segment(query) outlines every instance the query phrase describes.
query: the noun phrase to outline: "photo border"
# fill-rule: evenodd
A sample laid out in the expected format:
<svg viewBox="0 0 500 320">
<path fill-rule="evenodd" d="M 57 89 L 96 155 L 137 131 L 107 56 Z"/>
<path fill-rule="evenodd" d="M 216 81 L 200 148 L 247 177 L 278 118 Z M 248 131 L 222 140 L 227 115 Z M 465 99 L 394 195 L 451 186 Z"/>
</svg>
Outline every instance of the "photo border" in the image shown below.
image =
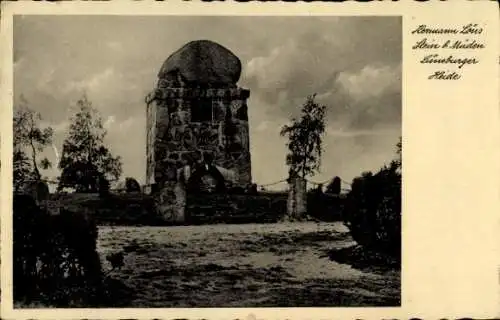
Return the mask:
<svg viewBox="0 0 500 320">
<path fill-rule="evenodd" d="M 64 319 L 87 318 L 110 319 L 130 318 L 193 319 L 343 319 L 358 318 L 369 319 L 418 317 L 423 318 L 493 317 L 499 314 L 498 265 L 499 249 L 497 231 L 499 222 L 496 217 L 499 207 L 500 154 L 497 146 L 500 139 L 498 113 L 498 74 L 491 65 L 494 58 L 498 68 L 498 5 L 494 2 L 476 2 L 455 0 L 457 2 L 437 2 L 427 3 L 411 2 L 292 3 L 184 2 L 37 2 L 2 2 L 1 36 L 2 50 L 1 106 L 2 118 L 1 135 L 1 262 L 1 313 L 4 318 Z M 388 308 L 274 308 L 88 309 L 12 309 L 12 267 L 7 261 L 12 261 L 12 218 L 8 213 L 12 212 L 12 112 L 13 87 L 12 46 L 12 17 L 16 14 L 60 14 L 181 15 L 250 15 L 359 16 L 390 15 L 403 16 L 403 205 L 401 295 L 402 307 Z M 435 22 L 442 25 L 459 21 L 482 21 L 488 25 L 487 45 L 482 65 L 475 66 L 474 76 L 455 83 L 431 83 L 423 77 L 425 72 L 410 48 L 412 42 L 409 30 L 417 20 Z M 472 169 L 481 182 L 482 190 L 475 191 L 470 199 L 460 199 L 464 194 L 452 186 L 462 186 L 462 179 L 447 175 L 430 188 L 427 179 L 442 173 L 433 166 L 442 165 L 447 153 L 457 154 L 456 147 L 466 155 L 469 150 L 480 151 L 476 145 L 478 136 L 487 140 L 481 147 L 490 148 L 490 153 L 467 159 L 475 165 Z M 452 93 L 462 91 L 471 94 L 485 93 L 476 98 L 484 103 L 480 114 L 472 114 L 470 100 L 454 106 L 451 113 L 445 102 L 456 103 L 466 96 L 448 97 Z M 448 138 L 447 129 L 457 133 L 456 126 L 474 130 L 454 139 L 455 146 L 441 139 L 432 142 L 432 136 L 438 134 Z M 422 101 L 429 101 L 429 97 L 443 105 L 432 110 L 422 107 Z M 448 166 L 462 170 L 467 167 L 456 159 L 449 159 Z M 430 121 L 432 116 L 453 122 L 454 130 L 437 121 Z M 482 83 L 494 84 L 497 90 L 479 90 Z M 448 208 L 455 210 L 455 221 L 451 221 L 450 215 L 441 211 Z M 474 210 L 482 212 L 481 223 L 476 222 Z M 475 227 L 473 235 L 466 233 L 468 225 Z M 461 207 L 450 205 L 458 197 Z M 421 161 L 422 153 L 426 153 L 427 163 Z M 453 229 L 446 233 L 443 223 Z M 476 75 L 480 70 L 483 80 Z M 422 128 L 431 132 L 422 134 Z M 474 176 L 466 173 L 464 179 Z M 420 88 L 417 92 L 409 88 Z"/>
</svg>

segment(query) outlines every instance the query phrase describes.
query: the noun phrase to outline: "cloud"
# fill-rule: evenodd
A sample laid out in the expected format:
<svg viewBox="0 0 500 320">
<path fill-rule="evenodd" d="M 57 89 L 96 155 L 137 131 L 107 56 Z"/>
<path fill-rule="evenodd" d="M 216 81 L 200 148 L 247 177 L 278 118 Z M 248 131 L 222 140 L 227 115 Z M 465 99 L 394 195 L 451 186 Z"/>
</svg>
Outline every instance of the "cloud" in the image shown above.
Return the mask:
<svg viewBox="0 0 500 320">
<path fill-rule="evenodd" d="M 154 88 L 158 70 L 165 59 L 186 42 L 196 39 L 210 39 L 226 46 L 241 59 L 243 68 L 239 85 L 250 89 L 249 110 L 253 176 L 256 181 L 266 182 L 280 179 L 288 172 L 284 162 L 286 150 L 285 141 L 279 134 L 279 128 L 297 113 L 308 94 L 317 93 L 317 101 L 327 106 L 328 130 L 325 139 L 324 174 L 336 174 L 348 178 L 366 168 L 371 168 L 392 157 L 394 146 L 401 131 L 401 17 L 279 17 L 97 16 L 29 16 L 14 19 L 14 100 L 23 94 L 29 102 L 56 131 L 54 143 L 60 149 L 74 105 L 84 91 L 93 105 L 99 110 L 108 131 L 106 142 L 114 154 L 122 156 L 124 163 L 124 172 L 143 181 L 145 170 L 145 113 L 144 96 Z"/>
<path fill-rule="evenodd" d="M 86 91 L 93 92 L 100 89 L 106 84 L 110 82 L 116 75 L 114 69 L 109 67 L 103 71 L 99 73 L 93 75 L 82 80 L 68 82 L 62 91 L 66 93 L 74 91 Z"/>
<path fill-rule="evenodd" d="M 113 116 L 108 116 L 106 120 L 104 121 L 103 126 L 106 129 L 108 129 L 112 127 L 112 126 L 115 122 L 115 116 L 111 115 Z"/>
<path fill-rule="evenodd" d="M 127 130 L 134 126 L 137 121 L 133 117 L 125 118 L 127 119 L 121 121 L 117 121 L 115 116 L 113 115 L 107 117 L 103 124 L 103 126 L 108 132 L 119 133 L 121 134 L 126 133 Z"/>
<path fill-rule="evenodd" d="M 114 50 L 118 51 L 122 49 L 123 49 L 123 44 L 120 42 L 115 41 L 111 41 L 106 44 L 109 48 L 110 48 Z"/>
<path fill-rule="evenodd" d="M 25 60 L 24 58 L 17 58 L 19 59 L 14 59 L 13 68 L 14 72 L 22 67 Z"/>
<path fill-rule="evenodd" d="M 393 135 L 394 134 L 394 130 L 355 130 L 345 131 L 336 129 L 329 127 L 326 130 L 326 134 L 331 137 L 338 138 L 344 138 L 363 137 L 363 136 L 367 137 L 371 137 L 373 138 L 379 136 L 389 135 Z"/>
<path fill-rule="evenodd" d="M 329 124 L 344 130 L 369 130 L 382 126 L 401 126 L 401 32 L 394 26 L 400 26 L 400 21 L 379 19 L 337 19 L 327 27 L 340 32 L 320 33 L 307 29 L 296 36 L 278 40 L 274 46 L 249 60 L 245 67 L 242 82 L 248 87 L 252 88 L 252 97 L 268 108 L 264 111 L 271 117 L 286 119 L 297 115 L 307 96 L 316 93 L 317 101 L 327 106 L 327 116 Z M 372 30 L 385 30 L 387 34 L 380 34 Z"/>
<path fill-rule="evenodd" d="M 261 170 L 255 170 L 254 177 L 259 181 L 279 180 L 287 171 L 282 165 L 286 151 L 285 140 L 279 136 L 279 128 L 297 114 L 307 95 L 316 93 L 318 102 L 327 106 L 327 128 L 324 140 L 324 153 L 322 171 L 315 178 L 320 182 L 338 174 L 349 181 L 364 170 L 375 170 L 394 156 L 394 146 L 401 133 L 401 40 L 400 21 L 392 21 L 357 19 L 347 20 L 338 19 L 327 26 L 332 29 L 331 33 L 312 32 L 306 28 L 295 36 L 277 40 L 272 47 L 249 59 L 243 70 L 241 83 L 252 91 L 250 103 L 252 143 L 259 152 L 252 153 L 252 162 L 255 168 L 266 168 Z"/>
<path fill-rule="evenodd" d="M 386 66 L 376 67 L 371 65 L 367 65 L 360 70 L 353 72 L 344 72 L 340 74 L 337 80 L 344 90 L 355 100 L 373 99 L 381 96 L 387 92 L 397 92 L 401 90 L 401 65 L 395 66 Z"/>
<path fill-rule="evenodd" d="M 270 134 L 279 134 L 281 128 L 285 121 L 279 121 L 279 119 L 274 119 L 276 120 L 265 120 L 257 124 L 253 129 L 257 132 L 264 132 Z"/>
<path fill-rule="evenodd" d="M 54 76 L 55 70 L 53 69 L 46 69 L 38 79 L 37 83 L 36 84 L 36 88 L 41 91 L 45 91 L 45 92 L 51 89 L 50 86 L 50 82 L 51 84 L 54 80 Z"/>
<path fill-rule="evenodd" d="M 70 124 L 69 121 L 62 121 L 62 122 L 54 124 L 48 124 L 50 123 L 45 124 L 45 126 L 49 126 L 53 129 L 54 133 L 54 134 L 63 133 L 67 132 L 68 129 Z"/>
<path fill-rule="evenodd" d="M 270 126 L 271 121 L 263 121 L 257 125 L 255 129 L 255 131 L 260 132 L 268 130 Z"/>
<path fill-rule="evenodd" d="M 269 54 L 265 56 L 259 56 L 252 59 L 247 63 L 245 77 L 250 80 L 254 80 L 258 84 L 260 89 L 286 89 L 286 82 L 292 75 L 294 71 L 294 68 L 289 68 L 289 65 L 281 62 L 283 59 L 284 55 L 288 55 L 286 59 L 292 61 L 296 58 L 300 59 L 297 49 L 295 41 L 289 39 L 285 44 L 271 50 Z M 264 70 L 272 70 L 272 72 L 268 72 Z"/>
</svg>

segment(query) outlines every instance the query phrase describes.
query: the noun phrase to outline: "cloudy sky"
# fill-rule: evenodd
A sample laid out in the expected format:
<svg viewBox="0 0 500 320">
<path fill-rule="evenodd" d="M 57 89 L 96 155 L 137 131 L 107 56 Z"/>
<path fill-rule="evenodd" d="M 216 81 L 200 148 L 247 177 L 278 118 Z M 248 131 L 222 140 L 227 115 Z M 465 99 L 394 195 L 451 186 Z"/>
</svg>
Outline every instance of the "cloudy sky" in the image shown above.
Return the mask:
<svg viewBox="0 0 500 320">
<path fill-rule="evenodd" d="M 279 136 L 280 127 L 298 112 L 307 95 L 317 93 L 318 101 L 327 106 L 327 132 L 324 139 L 324 153 L 321 172 L 313 178 L 317 181 L 323 181 L 337 175 L 348 181 L 365 170 L 375 170 L 394 157 L 395 146 L 401 133 L 401 19 L 397 17 L 260 17 L 89 16 L 17 16 L 14 21 L 14 92 L 16 105 L 22 94 L 33 109 L 40 112 L 43 118 L 43 125 L 51 125 L 55 131 L 55 149 L 61 150 L 68 123 L 76 101 L 85 93 L 101 113 L 108 132 L 107 143 L 113 153 L 122 157 L 124 176 L 136 177 L 142 183 L 145 179 L 145 97 L 154 87 L 159 68 L 169 55 L 188 41 L 202 39 L 216 41 L 229 49 L 241 59 L 243 68 L 239 86 L 250 89 L 249 109 L 253 180 L 261 185 L 286 177 L 287 169 L 285 165 L 286 141 Z M 56 162 L 57 152 L 50 148 L 44 152 L 48 158 Z M 49 176 L 59 175 L 56 168 L 44 173 Z"/>
</svg>

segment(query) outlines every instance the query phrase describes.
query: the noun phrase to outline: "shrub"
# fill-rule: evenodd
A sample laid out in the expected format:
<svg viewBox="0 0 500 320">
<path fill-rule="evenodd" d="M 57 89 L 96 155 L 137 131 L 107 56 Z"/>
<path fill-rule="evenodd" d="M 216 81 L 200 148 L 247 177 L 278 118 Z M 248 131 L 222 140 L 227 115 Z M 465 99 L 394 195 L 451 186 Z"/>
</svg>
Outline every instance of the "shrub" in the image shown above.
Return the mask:
<svg viewBox="0 0 500 320">
<path fill-rule="evenodd" d="M 97 232 L 97 226 L 86 215 L 63 211 L 58 215 L 51 215 L 37 206 L 33 198 L 28 195 L 14 195 L 13 239 L 14 301 L 22 303 L 32 303 L 37 302 L 55 306 L 90 305 L 99 301 L 97 297 L 102 281 L 102 273 L 99 257 L 96 250 Z"/>
<path fill-rule="evenodd" d="M 336 176 L 330 183 L 327 187 L 325 193 L 339 195 L 341 191 L 341 181 L 340 177 Z"/>
<path fill-rule="evenodd" d="M 307 212 L 310 217 L 323 221 L 341 221 L 341 215 L 344 197 L 337 194 L 328 193 L 322 191 L 322 185 L 318 185 L 318 188 L 310 189 L 307 194 Z"/>
<path fill-rule="evenodd" d="M 138 183 L 136 179 L 129 177 L 128 176 L 125 180 L 125 184 L 126 190 L 127 193 L 134 192 L 140 192 L 141 190 L 140 184 Z"/>
<path fill-rule="evenodd" d="M 99 195 L 101 198 L 105 198 L 109 196 L 110 192 L 110 184 L 108 180 L 103 176 L 100 176 L 98 182 L 98 187 Z"/>
<path fill-rule="evenodd" d="M 353 180 L 351 190 L 347 197 L 343 213 L 343 218 L 354 240 L 360 245 L 370 250 L 381 252 L 385 253 L 394 257 L 400 258 L 401 250 L 401 175 L 399 171 L 399 164 L 393 161 L 390 166 L 385 166 L 375 174 L 368 172 Z"/>
</svg>

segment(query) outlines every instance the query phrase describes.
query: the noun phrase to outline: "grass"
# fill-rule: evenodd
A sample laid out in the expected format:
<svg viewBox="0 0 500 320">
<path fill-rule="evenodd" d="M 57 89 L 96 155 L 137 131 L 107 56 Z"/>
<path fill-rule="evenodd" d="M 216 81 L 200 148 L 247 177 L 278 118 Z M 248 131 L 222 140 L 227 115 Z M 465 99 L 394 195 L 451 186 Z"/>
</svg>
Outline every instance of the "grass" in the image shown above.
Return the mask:
<svg viewBox="0 0 500 320">
<path fill-rule="evenodd" d="M 122 227 L 102 226 L 99 231 L 98 247 L 105 270 L 110 268 L 105 259 L 106 255 L 112 252 L 123 251 L 125 255 L 125 265 L 121 270 L 110 272 L 110 279 L 120 284 L 119 297 L 110 301 L 119 300 L 121 305 L 129 307 L 259 307 L 328 306 L 400 306 L 400 277 L 399 264 L 382 270 L 375 265 L 371 268 L 367 265 L 361 266 L 350 259 L 332 261 L 326 252 L 346 252 L 355 245 L 344 226 L 339 223 L 286 223 L 279 224 L 214 225 L 163 227 Z M 112 306 L 108 300 L 103 306 Z"/>
<path fill-rule="evenodd" d="M 99 302 L 99 307 L 301 307 L 368 306 L 400 306 L 400 264 L 387 257 L 362 250 L 351 238 L 346 227 L 338 222 L 309 222 L 253 224 L 230 224 L 187 226 L 152 226 L 151 198 L 141 194 L 115 194 L 103 200 L 95 194 L 59 195 L 57 201 L 67 210 L 90 213 L 101 223 L 99 227 L 98 249 L 104 271 L 109 273 L 104 285 L 104 296 Z M 125 264 L 120 270 L 112 270 L 105 256 L 117 252 L 124 252 Z M 263 209 L 269 205 L 262 200 Z"/>
</svg>

